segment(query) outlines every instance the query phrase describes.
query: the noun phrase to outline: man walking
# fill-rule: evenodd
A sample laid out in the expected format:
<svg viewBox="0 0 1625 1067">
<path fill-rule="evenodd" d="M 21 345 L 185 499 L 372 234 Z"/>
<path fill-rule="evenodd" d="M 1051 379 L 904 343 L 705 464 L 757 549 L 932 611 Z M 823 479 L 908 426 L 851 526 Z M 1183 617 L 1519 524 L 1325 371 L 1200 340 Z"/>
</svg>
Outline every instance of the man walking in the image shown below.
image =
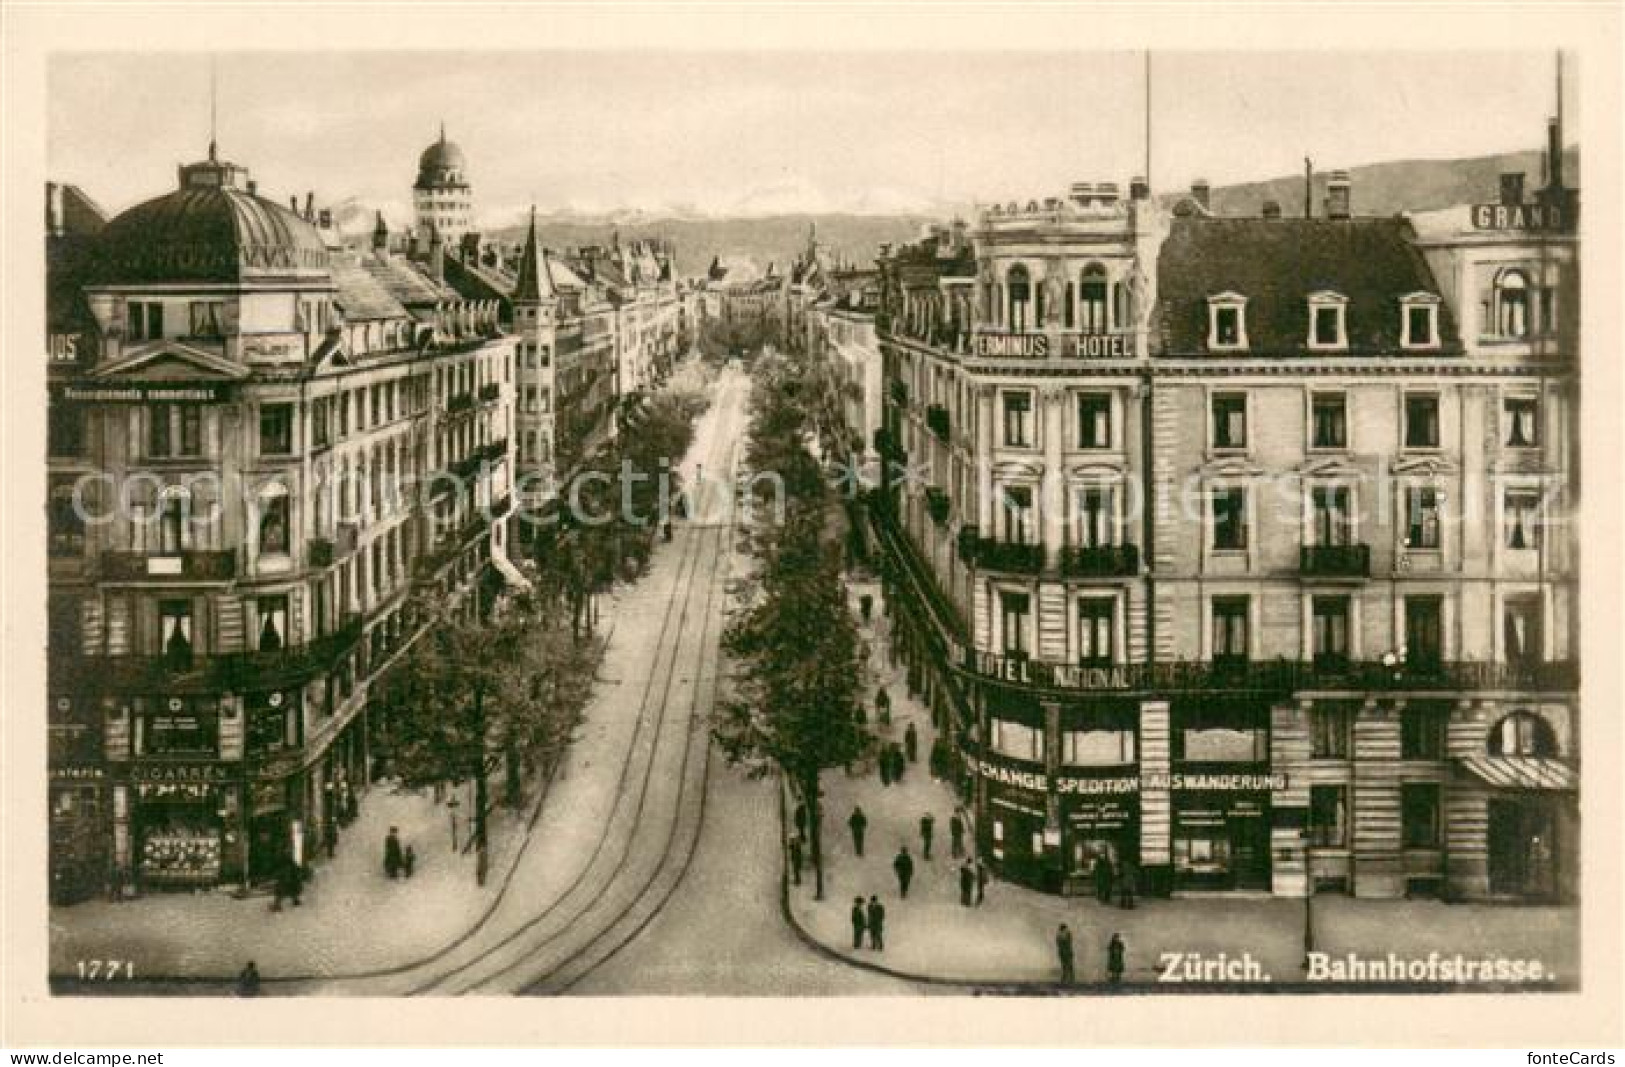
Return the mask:
<svg viewBox="0 0 1625 1067">
<path fill-rule="evenodd" d="M 928 861 L 932 858 L 932 848 L 934 828 L 934 816 L 929 812 L 925 812 L 919 820 L 919 828 L 922 844 L 922 857 Z"/>
<path fill-rule="evenodd" d="M 976 863 L 976 897 L 975 902 L 977 906 L 983 905 L 985 898 L 985 892 L 989 877 L 988 872 L 984 864 L 979 859 Z"/>
<path fill-rule="evenodd" d="M 849 818 L 848 823 L 852 837 L 855 854 L 859 857 L 864 856 L 864 838 L 868 820 L 861 806 L 855 805 Z"/>
<path fill-rule="evenodd" d="M 1119 890 L 1119 907 L 1126 910 L 1135 908 L 1135 899 L 1137 871 L 1131 860 L 1124 858 L 1120 864 L 1117 879 Z"/>
<path fill-rule="evenodd" d="M 918 733 L 915 723 L 910 721 L 906 728 L 904 736 L 904 743 L 907 761 L 911 763 L 917 762 L 918 756 Z"/>
<path fill-rule="evenodd" d="M 1103 851 L 1097 855 L 1093 865 L 1093 878 L 1097 901 L 1103 904 L 1111 904 L 1113 881 L 1113 874 L 1110 860 Z"/>
<path fill-rule="evenodd" d="M 885 908 L 875 895 L 870 896 L 866 911 L 866 924 L 869 935 L 871 949 L 878 951 L 884 951 L 884 934 Z"/>
<path fill-rule="evenodd" d="M 892 778 L 895 783 L 902 783 L 906 766 L 906 761 L 901 746 L 893 741 L 891 746 L 892 758 Z"/>
<path fill-rule="evenodd" d="M 799 834 L 790 838 L 789 847 L 790 865 L 794 884 L 799 886 L 802 882 L 803 850 L 802 838 Z"/>
<path fill-rule="evenodd" d="M 794 811 L 794 823 L 797 836 L 805 836 L 807 828 L 807 811 L 804 803 L 798 802 Z"/>
<path fill-rule="evenodd" d="M 397 828 L 392 826 L 387 833 L 384 849 L 384 866 L 386 874 L 391 880 L 397 878 L 402 867 L 403 855 Z"/>
<path fill-rule="evenodd" d="M 1060 981 L 1067 986 L 1075 983 L 1074 951 L 1073 936 L 1067 924 L 1063 923 L 1058 928 L 1055 938 L 1056 949 L 1061 973 Z"/>
<path fill-rule="evenodd" d="M 876 764 L 882 787 L 892 785 L 892 770 L 890 750 L 889 745 L 881 745 L 876 755 Z"/>
<path fill-rule="evenodd" d="M 893 865 L 900 889 L 900 898 L 906 899 L 914 871 L 914 862 L 905 845 L 900 848 L 898 853 L 894 860 Z"/>
<path fill-rule="evenodd" d="M 865 905 L 864 899 L 860 896 L 854 896 L 850 915 L 853 934 L 853 949 L 858 950 L 862 949 L 863 936 L 867 927 Z"/>
<path fill-rule="evenodd" d="M 1113 985 L 1120 984 L 1125 968 L 1125 958 L 1126 952 L 1124 943 L 1119 935 L 1114 932 L 1109 942 L 1107 950 L 1107 969 L 1109 982 Z"/>
<path fill-rule="evenodd" d="M 968 860 L 961 865 L 959 872 L 960 900 L 961 905 L 965 907 L 971 906 L 973 902 L 973 894 L 975 886 L 975 871 Z"/>
<path fill-rule="evenodd" d="M 963 841 L 965 826 L 961 813 L 961 809 L 956 808 L 950 818 L 949 826 L 951 853 L 952 858 L 961 858 L 964 853 Z"/>
<path fill-rule="evenodd" d="M 261 982 L 261 978 L 255 961 L 249 960 L 238 976 L 237 983 L 237 992 L 240 997 L 253 997 L 259 995 Z"/>
<path fill-rule="evenodd" d="M 891 702 L 888 691 L 883 686 L 878 689 L 876 700 L 876 705 L 879 724 L 888 725 L 891 720 L 890 714 Z"/>
</svg>

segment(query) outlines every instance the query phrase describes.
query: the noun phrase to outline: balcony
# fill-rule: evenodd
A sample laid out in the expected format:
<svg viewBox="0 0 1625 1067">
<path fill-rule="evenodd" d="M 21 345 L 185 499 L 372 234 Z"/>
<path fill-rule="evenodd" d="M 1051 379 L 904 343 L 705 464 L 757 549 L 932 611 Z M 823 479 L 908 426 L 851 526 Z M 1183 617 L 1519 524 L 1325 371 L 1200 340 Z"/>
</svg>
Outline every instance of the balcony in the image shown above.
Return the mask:
<svg viewBox="0 0 1625 1067">
<path fill-rule="evenodd" d="M 53 666 L 63 670 L 63 677 L 76 677 L 88 685 L 114 692 L 202 693 L 296 684 L 329 670 L 359 642 L 364 622 L 360 616 L 349 616 L 333 631 L 304 644 L 272 650 L 250 650 L 212 655 L 178 654 L 52 657 Z"/>
<path fill-rule="evenodd" d="M 926 424 L 933 434 L 943 441 L 948 443 L 950 436 L 950 419 L 948 410 L 944 406 L 935 404 L 928 406 L 926 413 Z"/>
<path fill-rule="evenodd" d="M 474 393 L 471 391 L 454 394 L 447 402 L 446 409 L 450 415 L 461 414 L 472 410 L 475 402 Z"/>
<path fill-rule="evenodd" d="M 478 396 L 481 403 L 488 403 L 497 401 L 500 397 L 501 393 L 500 383 L 492 382 L 481 386 L 478 392 Z"/>
<path fill-rule="evenodd" d="M 1138 548 L 1132 544 L 1095 546 L 1066 546 L 1061 552 L 1060 571 L 1063 576 L 1070 578 L 1125 577 L 1138 575 L 1140 567 Z"/>
<path fill-rule="evenodd" d="M 174 553 L 142 553 L 119 551 L 105 551 L 99 556 L 98 579 L 105 581 L 146 581 L 150 580 L 207 581 L 227 581 L 236 577 L 236 554 L 234 550 L 213 551 L 187 550 Z"/>
<path fill-rule="evenodd" d="M 1329 578 L 1367 578 L 1370 574 L 1370 550 L 1367 544 L 1348 544 L 1344 545 L 1305 545 L 1300 548 L 1300 571 L 1303 577 Z"/>
<path fill-rule="evenodd" d="M 992 538 L 981 538 L 976 541 L 974 563 L 978 568 L 1024 574 L 1037 574 L 1043 570 L 1045 557 L 1044 547 L 1040 544 L 1008 542 Z"/>
</svg>

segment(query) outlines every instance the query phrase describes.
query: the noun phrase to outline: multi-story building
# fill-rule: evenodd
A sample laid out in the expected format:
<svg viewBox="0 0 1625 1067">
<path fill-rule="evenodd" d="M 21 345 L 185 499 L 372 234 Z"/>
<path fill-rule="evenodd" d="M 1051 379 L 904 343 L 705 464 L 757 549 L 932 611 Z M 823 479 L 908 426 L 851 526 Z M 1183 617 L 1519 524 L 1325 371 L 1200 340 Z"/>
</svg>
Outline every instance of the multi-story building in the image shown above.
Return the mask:
<svg viewBox="0 0 1625 1067">
<path fill-rule="evenodd" d="M 416 227 L 421 233 L 437 235 L 444 242 L 455 247 L 472 228 L 473 195 L 467 172 L 466 158 L 458 144 L 447 141 L 443 123 L 438 140 L 421 153 L 413 191 Z"/>
<path fill-rule="evenodd" d="M 1098 855 L 1135 866 L 1149 891 L 1236 889 L 1301 895 L 1308 883 L 1377 898 L 1427 891 L 1467 899 L 1565 897 L 1576 883 L 1577 652 L 1573 507 L 1576 392 L 1574 195 L 1554 181 L 1531 206 L 1509 178 L 1503 204 L 1472 209 L 1468 226 L 1355 216 L 1347 176 L 1334 173 L 1323 213 L 1288 219 L 1272 204 L 1247 219 L 1213 215 L 1204 182 L 1166 211 L 1137 178 L 1125 202 L 1113 184 L 1075 185 L 1068 197 L 985 209 L 963 254 L 947 233 L 883 256 L 880 336 L 888 393 L 880 448 L 894 475 L 875 499 L 910 680 L 954 739 L 983 854 L 1010 878 L 1056 891 L 1081 890 Z"/>
<path fill-rule="evenodd" d="M 299 213 L 260 197 L 245 168 L 217 159 L 212 145 L 208 160 L 180 167 L 178 189 L 124 212 L 99 229 L 50 225 L 50 715 L 53 890 L 59 900 L 98 892 L 255 883 L 333 841 L 343 800 L 364 790 L 378 761 L 368 723 L 368 691 L 418 634 L 406 603 L 417 585 L 451 595 L 499 578 L 507 517 L 514 346 L 500 334 L 496 303 L 464 301 L 425 268 L 386 251 L 346 251 L 325 238 L 314 212 Z"/>
</svg>

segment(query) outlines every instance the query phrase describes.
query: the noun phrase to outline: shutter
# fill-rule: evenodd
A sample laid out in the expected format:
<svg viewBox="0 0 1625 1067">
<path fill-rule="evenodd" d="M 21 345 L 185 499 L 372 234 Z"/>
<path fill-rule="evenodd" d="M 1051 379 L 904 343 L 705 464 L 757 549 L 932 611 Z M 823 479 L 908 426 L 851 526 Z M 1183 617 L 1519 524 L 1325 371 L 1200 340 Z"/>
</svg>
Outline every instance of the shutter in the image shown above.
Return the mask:
<svg viewBox="0 0 1625 1067">
<path fill-rule="evenodd" d="M 241 652 L 244 648 L 244 606 L 240 597 L 233 595 L 221 595 L 215 602 L 215 647 L 219 653 Z"/>
<path fill-rule="evenodd" d="M 127 596 L 120 595 L 109 597 L 106 626 L 106 644 L 107 654 L 111 656 L 128 655 L 132 650 L 132 640 L 130 610 L 130 602 Z"/>
</svg>

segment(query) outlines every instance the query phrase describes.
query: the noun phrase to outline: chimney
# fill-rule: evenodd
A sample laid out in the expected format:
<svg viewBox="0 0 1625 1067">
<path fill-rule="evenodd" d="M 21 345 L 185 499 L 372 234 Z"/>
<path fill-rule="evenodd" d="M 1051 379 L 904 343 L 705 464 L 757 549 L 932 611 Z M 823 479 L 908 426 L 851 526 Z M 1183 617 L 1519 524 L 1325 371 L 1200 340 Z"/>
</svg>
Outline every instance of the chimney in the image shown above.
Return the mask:
<svg viewBox="0 0 1625 1067">
<path fill-rule="evenodd" d="M 1326 214 L 1329 219 L 1346 220 L 1351 216 L 1351 187 L 1348 173 L 1343 170 L 1333 170 L 1327 178 Z"/>
<path fill-rule="evenodd" d="M 1266 199 L 1262 205 L 1261 213 L 1263 218 L 1268 219 L 1280 219 L 1282 216 L 1282 208 L 1280 202 L 1274 199 Z"/>
<path fill-rule="evenodd" d="M 1150 195 L 1149 184 L 1146 178 L 1142 176 L 1134 176 L 1130 183 L 1130 197 L 1134 200 L 1148 200 Z"/>
<path fill-rule="evenodd" d="M 62 234 L 64 226 L 63 189 L 60 184 L 49 181 L 46 185 L 46 229 L 49 236 L 56 237 Z"/>
<path fill-rule="evenodd" d="M 1549 120 L 1548 131 L 1548 188 L 1555 190 L 1564 188 L 1563 167 L 1563 151 L 1560 119 L 1554 117 Z"/>
<path fill-rule="evenodd" d="M 257 196 L 257 180 L 249 179 L 246 184 L 246 191 L 251 196 Z"/>
<path fill-rule="evenodd" d="M 1090 182 L 1073 182 L 1070 188 L 1069 196 L 1072 201 L 1080 206 L 1087 206 L 1093 195 L 1093 188 Z"/>
<path fill-rule="evenodd" d="M 1191 183 L 1190 194 L 1192 199 L 1205 211 L 1210 209 L 1210 184 L 1205 178 L 1197 178 Z"/>
<path fill-rule="evenodd" d="M 329 230 L 332 226 L 332 214 L 330 209 L 325 208 L 320 210 L 318 218 L 320 228 Z"/>
<path fill-rule="evenodd" d="M 297 195 L 293 193 L 290 197 L 289 205 L 291 210 L 296 216 L 299 212 L 299 208 Z"/>
<path fill-rule="evenodd" d="M 1500 174 L 1500 203 L 1505 206 L 1514 206 L 1522 204 L 1524 200 L 1524 174 L 1520 172 L 1509 172 Z"/>
<path fill-rule="evenodd" d="M 314 195 L 313 191 L 308 191 L 305 204 L 304 217 L 306 221 L 314 221 Z"/>
</svg>

